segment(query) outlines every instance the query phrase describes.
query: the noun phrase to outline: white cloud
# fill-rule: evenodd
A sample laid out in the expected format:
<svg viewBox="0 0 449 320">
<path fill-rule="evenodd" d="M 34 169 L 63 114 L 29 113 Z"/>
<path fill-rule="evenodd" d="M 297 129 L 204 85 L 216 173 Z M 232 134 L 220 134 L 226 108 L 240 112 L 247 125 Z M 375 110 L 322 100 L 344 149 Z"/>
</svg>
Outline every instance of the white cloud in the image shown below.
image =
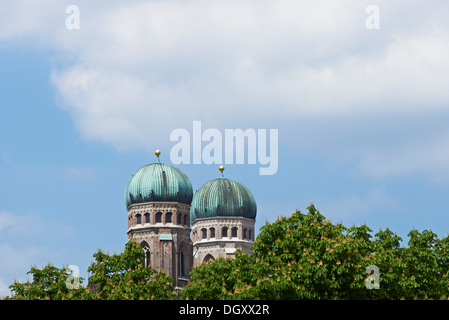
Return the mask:
<svg viewBox="0 0 449 320">
<path fill-rule="evenodd" d="M 32 5 L 33 17 L 11 3 L 5 8 L 17 19 L 4 18 L 11 23 L 4 26 L 0 39 L 7 41 L 25 35 L 54 49 L 55 65 L 50 77 L 58 95 L 58 102 L 72 117 L 76 127 L 84 138 L 101 141 L 122 150 L 133 149 L 153 149 L 155 144 L 168 143 L 170 132 L 177 128 L 190 126 L 193 120 L 201 120 L 209 127 L 232 127 L 269 121 L 276 127 L 293 124 L 308 117 L 320 117 L 326 121 L 337 118 L 342 128 L 338 136 L 346 136 L 347 117 L 359 116 L 365 120 L 375 115 L 385 116 L 414 113 L 417 117 L 430 112 L 441 113 L 448 111 L 449 95 L 446 85 L 449 81 L 449 33 L 448 23 L 449 5 L 444 1 L 432 1 L 432 5 L 416 0 L 379 1 L 381 30 L 365 29 L 366 8 L 371 2 L 321 0 L 307 3 L 289 0 L 195 1 L 135 1 L 126 4 L 119 1 L 79 2 L 81 23 L 80 30 L 65 30 L 65 5 L 49 0 L 42 6 Z M 365 154 L 379 159 L 385 148 L 379 144 L 357 151 L 349 144 L 342 152 L 362 161 L 360 167 L 371 175 L 388 176 L 388 170 L 405 170 L 394 165 L 382 173 Z M 416 155 L 426 150 L 427 140 L 413 156 L 409 172 L 425 171 L 428 162 L 419 160 Z M 405 149 L 414 142 L 409 139 L 393 151 L 400 163 L 399 149 Z M 433 161 L 430 166 L 442 169 L 443 163 Z M 323 149 L 325 145 L 315 144 L 315 149 Z M 280 136 L 285 141 L 296 137 Z M 313 145 L 316 138 L 312 135 L 310 139 Z"/>
<path fill-rule="evenodd" d="M 25 241 L 28 239 L 38 236 L 42 239 L 44 236 L 48 237 L 60 235 L 70 235 L 74 233 L 74 229 L 70 226 L 62 222 L 51 219 L 45 218 L 38 214 L 34 213 L 23 215 L 16 214 L 2 210 L 0 213 L 0 244 L 2 240 L 18 240 Z"/>
<path fill-rule="evenodd" d="M 324 1 L 306 5 L 288 1 L 244 2 L 212 2 L 196 1 L 188 2 L 140 3 L 99 12 L 91 34 L 86 34 L 84 42 L 74 41 L 76 48 L 68 36 L 64 36 L 63 47 L 77 51 L 78 63 L 63 69 L 53 70 L 52 79 L 65 109 L 70 112 L 79 130 L 85 137 L 100 140 L 118 147 L 146 147 L 148 137 L 167 137 L 166 127 L 173 129 L 189 120 L 201 118 L 215 125 L 229 122 L 237 113 L 242 119 L 266 118 L 282 114 L 294 119 L 307 114 L 327 116 L 358 113 L 363 114 L 418 111 L 425 112 L 433 108 L 444 108 L 449 100 L 449 94 L 444 85 L 449 79 L 446 55 L 449 51 L 449 33 L 437 25 L 418 34 L 395 29 L 387 30 L 381 38 L 368 33 L 361 22 L 365 18 L 362 6 L 350 1 L 340 3 Z M 365 52 L 364 46 L 369 44 L 375 48 L 374 53 Z M 216 110 L 226 110 L 217 117 Z"/>
<path fill-rule="evenodd" d="M 2 5 L 0 11 L 0 41 L 4 42 L 6 41 L 17 42 L 24 41 L 24 37 L 40 41 L 48 37 L 49 34 L 53 34 L 52 29 L 58 19 L 58 15 L 61 11 L 61 1 L 59 6 L 58 1 L 52 0 L 43 0 L 38 2 L 23 0 L 16 1 L 2 1 Z"/>
<path fill-rule="evenodd" d="M 6 234 L 9 236 L 31 236 L 36 235 L 42 233 L 44 226 L 43 222 L 39 217 L 31 215 L 16 215 L 12 213 L 5 211 L 0 211 L 0 231 L 3 235 Z"/>
</svg>

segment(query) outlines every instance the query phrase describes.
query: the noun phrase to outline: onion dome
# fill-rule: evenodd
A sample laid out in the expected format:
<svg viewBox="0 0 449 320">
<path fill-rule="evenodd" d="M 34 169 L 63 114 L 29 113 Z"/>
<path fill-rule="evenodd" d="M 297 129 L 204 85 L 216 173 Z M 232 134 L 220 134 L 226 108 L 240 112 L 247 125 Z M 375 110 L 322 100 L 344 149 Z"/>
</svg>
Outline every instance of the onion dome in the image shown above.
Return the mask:
<svg viewBox="0 0 449 320">
<path fill-rule="evenodd" d="M 257 210 L 257 207 L 255 199 L 249 189 L 242 184 L 232 180 L 224 178 L 223 173 L 224 167 L 221 165 L 220 170 L 222 174 L 220 178 L 207 182 L 195 193 L 190 210 L 190 220 L 192 222 L 198 219 L 218 217 L 242 217 L 251 219 L 255 219 Z"/>
<path fill-rule="evenodd" d="M 186 175 L 180 170 L 172 166 L 160 162 L 159 158 L 160 152 L 158 149 L 155 153 L 157 157 L 157 162 L 145 166 L 139 169 L 130 179 L 125 189 L 125 202 L 127 207 L 133 204 L 149 202 L 176 202 L 190 205 L 193 197 L 193 189 L 190 181 Z"/>
</svg>

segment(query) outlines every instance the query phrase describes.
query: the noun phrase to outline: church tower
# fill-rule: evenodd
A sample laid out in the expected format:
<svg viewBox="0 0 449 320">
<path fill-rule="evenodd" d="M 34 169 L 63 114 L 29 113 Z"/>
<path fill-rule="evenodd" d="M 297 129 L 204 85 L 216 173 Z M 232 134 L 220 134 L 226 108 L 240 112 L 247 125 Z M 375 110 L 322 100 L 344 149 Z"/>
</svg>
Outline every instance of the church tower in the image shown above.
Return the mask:
<svg viewBox="0 0 449 320">
<path fill-rule="evenodd" d="M 192 254 L 193 250 L 190 235 L 190 207 L 193 195 L 193 191 L 191 183 L 187 176 L 179 169 L 160 162 L 160 151 L 156 150 L 157 162 L 149 164 L 139 169 L 130 179 L 125 190 L 125 200 L 128 213 L 128 240 L 138 242 L 146 254 L 144 264 L 158 271 L 163 271 L 174 279 L 174 287 L 178 290 L 185 286 L 188 281 L 193 262 Z"/>
<path fill-rule="evenodd" d="M 192 226 L 193 254 L 193 268 L 207 261 L 216 259 L 220 257 L 227 258 L 234 258 L 236 249 L 241 249 L 248 253 L 251 253 L 250 247 L 254 242 L 254 236 L 255 220 L 257 208 L 255 199 L 251 192 L 243 185 L 235 181 L 223 177 L 224 166 L 220 166 L 221 177 L 206 183 L 195 193 L 190 210 L 190 218 Z"/>
</svg>

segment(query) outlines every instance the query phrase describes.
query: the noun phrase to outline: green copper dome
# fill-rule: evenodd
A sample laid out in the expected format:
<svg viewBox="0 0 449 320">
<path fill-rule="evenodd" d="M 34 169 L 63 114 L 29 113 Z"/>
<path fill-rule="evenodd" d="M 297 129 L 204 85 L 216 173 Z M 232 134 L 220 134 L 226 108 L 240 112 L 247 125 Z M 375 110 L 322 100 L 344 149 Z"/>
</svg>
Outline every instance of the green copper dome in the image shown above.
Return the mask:
<svg viewBox="0 0 449 320">
<path fill-rule="evenodd" d="M 125 190 L 125 200 L 127 208 L 132 204 L 148 202 L 177 202 L 190 205 L 193 197 L 193 189 L 190 181 L 186 175 L 180 170 L 169 165 L 157 162 L 152 164 L 147 165 L 138 170 L 131 178 L 128 183 Z"/>
<path fill-rule="evenodd" d="M 196 192 L 193 198 L 190 213 L 190 219 L 192 223 L 195 219 L 218 217 L 243 217 L 251 219 L 255 219 L 257 210 L 256 202 L 254 197 L 247 187 L 237 182 L 221 177 L 221 178 L 207 182 Z"/>
</svg>

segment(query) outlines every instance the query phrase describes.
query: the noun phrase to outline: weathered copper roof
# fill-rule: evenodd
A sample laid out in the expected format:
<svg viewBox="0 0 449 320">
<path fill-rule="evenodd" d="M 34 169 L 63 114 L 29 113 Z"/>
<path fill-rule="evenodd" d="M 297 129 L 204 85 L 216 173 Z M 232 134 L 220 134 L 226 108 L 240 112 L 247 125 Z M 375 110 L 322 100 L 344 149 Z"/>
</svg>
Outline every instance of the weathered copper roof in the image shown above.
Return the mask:
<svg viewBox="0 0 449 320">
<path fill-rule="evenodd" d="M 138 170 L 130 179 L 125 189 L 125 200 L 127 208 L 132 204 L 148 202 L 176 202 L 190 205 L 193 197 L 193 189 L 190 181 L 186 175 L 180 170 L 169 165 L 157 162 L 145 166 Z"/>
<path fill-rule="evenodd" d="M 216 217 L 243 217 L 251 219 L 255 219 L 257 210 L 256 202 L 254 197 L 247 187 L 233 180 L 226 179 L 222 177 L 205 183 L 195 194 L 192 201 L 192 205 L 190 211 L 190 217 L 191 223 L 197 219 Z"/>
</svg>

